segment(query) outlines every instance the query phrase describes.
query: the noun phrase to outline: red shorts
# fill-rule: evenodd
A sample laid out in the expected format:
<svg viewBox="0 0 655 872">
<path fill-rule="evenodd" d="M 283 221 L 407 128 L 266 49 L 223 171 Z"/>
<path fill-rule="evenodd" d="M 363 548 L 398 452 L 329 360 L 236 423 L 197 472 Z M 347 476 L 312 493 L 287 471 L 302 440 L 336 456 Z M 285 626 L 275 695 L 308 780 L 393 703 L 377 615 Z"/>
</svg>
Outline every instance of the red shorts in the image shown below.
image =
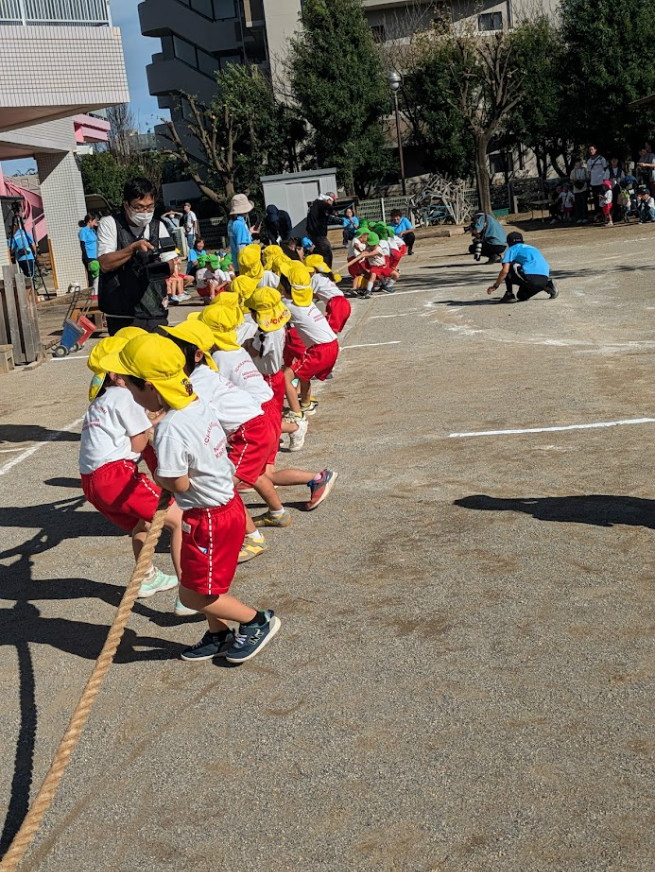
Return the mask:
<svg viewBox="0 0 655 872">
<path fill-rule="evenodd" d="M 334 332 L 338 334 L 342 331 L 351 314 L 351 305 L 348 299 L 344 296 L 339 295 L 330 298 L 327 304 L 325 313 L 327 321 Z"/>
<path fill-rule="evenodd" d="M 240 427 L 228 438 L 228 455 L 235 468 L 235 476 L 241 481 L 252 486 L 264 472 L 274 444 L 274 433 L 269 415 L 265 413 L 248 421 Z"/>
<path fill-rule="evenodd" d="M 404 243 L 397 249 L 391 249 L 391 267 L 396 268 L 400 261 L 407 253 L 407 247 Z"/>
<path fill-rule="evenodd" d="M 199 296 L 203 298 L 210 298 L 211 294 L 209 286 L 202 287 L 197 287 L 196 290 Z"/>
<path fill-rule="evenodd" d="M 602 206 L 602 210 L 605 217 L 609 217 L 611 216 L 612 206 L 613 204 L 609 203 L 611 204 L 603 204 Z"/>
<path fill-rule="evenodd" d="M 287 331 L 286 340 L 283 356 L 285 366 L 291 367 L 295 361 L 303 357 L 307 350 L 299 335 L 294 327 L 290 327 Z"/>
<path fill-rule="evenodd" d="M 352 266 L 348 264 L 348 271 L 353 279 L 364 274 L 363 261 L 356 262 Z"/>
<path fill-rule="evenodd" d="M 245 509 L 239 496 L 235 495 L 225 506 L 188 510 L 183 513 L 182 530 L 181 565 L 182 574 L 181 585 L 199 594 L 219 596 L 228 592 L 235 573 L 239 554 L 244 541 L 246 525 Z"/>
<path fill-rule="evenodd" d="M 386 264 L 383 266 L 377 266 L 367 265 L 370 275 L 375 275 L 379 278 L 390 278 L 393 270 L 393 268 L 388 258 Z"/>
<path fill-rule="evenodd" d="M 88 501 L 110 521 L 125 532 L 132 532 L 140 521 L 152 521 L 162 492 L 145 474 L 140 473 L 135 463 L 130 460 L 119 460 L 104 465 L 90 474 L 81 474 L 82 489 Z"/>
<path fill-rule="evenodd" d="M 148 444 L 142 453 L 141 458 L 146 464 L 152 476 L 156 474 L 158 464 L 158 460 L 152 444 Z"/>
<path fill-rule="evenodd" d="M 271 455 L 269 455 L 268 464 L 274 465 L 278 450 L 280 438 L 282 430 L 282 415 L 284 406 L 286 391 L 286 382 L 283 373 L 280 371 L 272 375 L 263 375 L 264 379 L 273 391 L 273 398 L 263 405 L 262 408 L 268 416 L 272 428 L 276 436 L 276 441 L 273 446 Z"/>
<path fill-rule="evenodd" d="M 338 342 L 335 338 L 332 342 L 315 345 L 309 348 L 301 359 L 294 364 L 293 369 L 296 377 L 302 381 L 310 381 L 314 376 L 323 382 L 332 371 L 337 360 L 339 352 Z"/>
</svg>

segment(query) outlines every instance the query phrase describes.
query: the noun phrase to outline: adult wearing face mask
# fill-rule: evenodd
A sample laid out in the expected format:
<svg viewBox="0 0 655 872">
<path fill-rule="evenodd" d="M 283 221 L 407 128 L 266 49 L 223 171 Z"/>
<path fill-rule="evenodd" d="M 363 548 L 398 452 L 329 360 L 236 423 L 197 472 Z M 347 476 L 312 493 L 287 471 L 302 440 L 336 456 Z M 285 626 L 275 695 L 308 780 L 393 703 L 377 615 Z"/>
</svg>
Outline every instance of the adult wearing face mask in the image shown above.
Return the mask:
<svg viewBox="0 0 655 872">
<path fill-rule="evenodd" d="M 123 194 L 123 210 L 119 213 L 102 218 L 98 227 L 98 258 L 101 272 L 99 286 L 99 308 L 105 313 L 109 335 L 113 335 L 123 327 L 131 325 L 140 327 L 150 332 L 167 323 L 167 310 L 164 304 L 167 300 L 166 279 L 150 280 L 146 267 L 149 252 L 159 247 L 160 240 L 171 238 L 167 228 L 159 219 L 154 220 L 155 188 L 148 179 L 137 177 L 125 183 Z"/>
</svg>

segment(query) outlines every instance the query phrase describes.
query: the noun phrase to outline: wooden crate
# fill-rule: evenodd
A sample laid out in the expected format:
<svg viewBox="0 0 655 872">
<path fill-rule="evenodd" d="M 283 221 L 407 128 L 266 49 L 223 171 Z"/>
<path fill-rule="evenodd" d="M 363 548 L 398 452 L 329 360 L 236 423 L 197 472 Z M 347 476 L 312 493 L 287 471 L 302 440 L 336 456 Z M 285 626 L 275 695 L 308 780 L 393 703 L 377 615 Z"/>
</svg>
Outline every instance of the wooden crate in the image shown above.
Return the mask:
<svg viewBox="0 0 655 872">
<path fill-rule="evenodd" d="M 13 350 L 13 363 L 18 364 L 28 364 L 43 358 L 44 351 L 40 336 L 38 315 L 34 291 L 26 286 L 25 277 L 15 266 L 3 266 L 2 271 L 2 282 L 0 286 L 0 345 L 11 345 Z"/>
</svg>

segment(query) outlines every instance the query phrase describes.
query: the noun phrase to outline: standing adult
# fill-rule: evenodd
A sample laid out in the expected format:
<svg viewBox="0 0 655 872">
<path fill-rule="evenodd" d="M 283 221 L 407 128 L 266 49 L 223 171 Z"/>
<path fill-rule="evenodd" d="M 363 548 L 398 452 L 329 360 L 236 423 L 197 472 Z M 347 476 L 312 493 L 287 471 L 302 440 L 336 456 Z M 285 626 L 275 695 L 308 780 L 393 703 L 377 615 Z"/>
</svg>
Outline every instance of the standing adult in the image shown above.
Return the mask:
<svg viewBox="0 0 655 872">
<path fill-rule="evenodd" d="M 92 261 L 96 261 L 98 256 L 98 244 L 97 229 L 99 222 L 99 216 L 94 213 L 88 213 L 80 223 L 80 229 L 78 233 L 82 255 L 82 259 L 86 269 L 90 287 L 92 283 L 92 280 L 89 269 L 89 265 Z"/>
<path fill-rule="evenodd" d="M 652 148 L 648 142 L 639 150 L 639 159 L 637 164 L 638 170 L 638 182 L 648 186 L 651 196 L 655 195 L 655 154 L 652 153 Z"/>
<path fill-rule="evenodd" d="M 35 273 L 35 267 L 37 251 L 35 242 L 31 234 L 21 224 L 16 230 L 9 241 L 9 248 L 12 259 L 16 263 L 23 274 L 33 281 Z"/>
<path fill-rule="evenodd" d="M 602 192 L 603 184 L 606 178 L 606 171 L 608 167 L 607 161 L 599 152 L 596 145 L 589 145 L 589 155 L 586 166 L 589 182 L 592 192 L 594 206 L 594 210 L 597 214 L 600 209 L 600 197 Z"/>
<path fill-rule="evenodd" d="M 402 215 L 401 210 L 393 210 L 391 214 L 391 221 L 390 228 L 396 236 L 400 237 L 407 247 L 407 255 L 413 255 L 413 249 L 415 242 L 415 237 L 414 228 L 409 218 Z"/>
<path fill-rule="evenodd" d="M 337 199 L 336 192 L 327 192 L 312 202 L 308 211 L 306 228 L 307 236 L 313 241 L 313 253 L 322 256 L 324 261 L 332 268 L 333 258 L 333 252 L 327 235 L 328 231 L 329 218 L 334 214 L 334 209 Z"/>
<path fill-rule="evenodd" d="M 272 204 L 266 207 L 266 214 L 261 224 L 259 236 L 260 240 L 265 246 L 270 245 L 278 245 L 287 241 L 291 235 L 292 225 L 291 219 L 289 213 L 285 210 L 280 210 L 276 205 Z"/>
<path fill-rule="evenodd" d="M 192 210 L 190 202 L 186 202 L 183 208 L 183 212 L 181 221 L 185 234 L 188 248 L 193 250 L 196 237 L 199 235 L 198 220 L 196 215 Z"/>
<path fill-rule="evenodd" d="M 570 175 L 570 179 L 573 187 L 574 199 L 574 219 L 577 224 L 586 224 L 588 211 L 588 196 L 587 171 L 583 164 L 583 158 L 576 158 Z"/>
<path fill-rule="evenodd" d="M 359 219 L 355 216 L 354 211 L 350 206 L 346 210 L 345 216 L 342 223 L 343 229 L 343 245 L 347 246 L 350 241 L 354 238 L 360 224 Z"/>
<path fill-rule="evenodd" d="M 254 207 L 254 203 L 250 201 L 245 194 L 235 194 L 232 199 L 230 206 L 230 217 L 228 225 L 228 232 L 233 266 L 236 271 L 238 268 L 238 256 L 241 249 L 252 243 L 252 236 L 250 230 L 246 221 L 245 216 L 251 212 Z"/>
<path fill-rule="evenodd" d="M 148 179 L 137 177 L 126 182 L 123 192 L 123 207 L 121 212 L 102 218 L 98 227 L 98 259 L 100 266 L 99 307 L 106 315 L 108 331 L 112 336 L 122 327 L 133 325 L 151 332 L 161 325 L 167 323 L 167 310 L 163 302 L 167 299 L 166 276 L 152 279 L 147 269 L 148 253 L 159 247 L 160 240 L 171 239 L 166 226 L 154 217 L 155 201 L 155 188 Z"/>
<path fill-rule="evenodd" d="M 507 246 L 507 237 L 504 229 L 493 215 L 479 211 L 474 214 L 471 226 L 473 241 L 468 251 L 474 255 L 474 260 L 479 261 L 482 256 L 488 257 L 487 264 L 501 263 L 501 256 Z"/>
</svg>

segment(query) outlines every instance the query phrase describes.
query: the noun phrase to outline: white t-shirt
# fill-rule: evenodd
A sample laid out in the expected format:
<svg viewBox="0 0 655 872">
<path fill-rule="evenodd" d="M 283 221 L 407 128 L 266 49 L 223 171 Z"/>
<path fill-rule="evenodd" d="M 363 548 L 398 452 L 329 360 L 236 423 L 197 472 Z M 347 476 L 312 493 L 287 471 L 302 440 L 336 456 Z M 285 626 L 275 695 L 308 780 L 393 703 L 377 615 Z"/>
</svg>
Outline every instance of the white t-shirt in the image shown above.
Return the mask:
<svg viewBox="0 0 655 872">
<path fill-rule="evenodd" d="M 613 201 L 613 192 L 611 188 L 603 189 L 600 196 L 600 200 L 603 204 L 607 205 L 611 205 Z"/>
<path fill-rule="evenodd" d="M 349 241 L 347 253 L 347 257 L 349 260 L 363 253 L 366 247 L 364 243 L 360 239 L 355 237 Z"/>
<path fill-rule="evenodd" d="M 225 432 L 229 435 L 235 431 L 246 422 L 263 414 L 260 404 L 252 395 L 237 387 L 231 382 L 205 365 L 200 365 L 194 370 L 191 379 L 194 390 L 200 398 L 211 405 L 215 410 L 220 424 Z"/>
<path fill-rule="evenodd" d="M 120 460 L 130 460 L 136 462 L 140 455 L 132 451 L 130 438 L 149 430 L 152 426 L 144 409 L 135 402 L 129 390 L 118 386 L 111 386 L 90 404 L 84 419 L 80 441 L 79 466 L 80 474 L 90 474 L 106 464 Z"/>
<path fill-rule="evenodd" d="M 98 257 L 117 251 L 118 241 L 116 222 L 112 216 L 105 216 L 100 220 L 98 228 Z M 149 234 L 150 224 L 145 229 L 142 236 L 140 236 L 140 229 L 135 227 L 130 227 L 136 239 L 137 238 L 142 238 L 149 241 Z M 159 222 L 159 239 L 170 238 L 170 234 L 164 223 Z"/>
<path fill-rule="evenodd" d="M 212 356 L 221 374 L 228 380 L 254 397 L 261 405 L 273 398 L 273 392 L 260 373 L 247 351 L 241 348 L 233 351 L 217 351 Z"/>
<path fill-rule="evenodd" d="M 206 289 L 210 281 L 214 279 L 214 275 L 213 271 L 209 268 L 205 267 L 197 270 L 195 275 L 197 288 Z"/>
<path fill-rule="evenodd" d="M 304 345 L 309 348 L 315 345 L 329 343 L 338 338 L 332 330 L 325 317 L 313 303 L 308 307 L 297 306 L 292 300 L 285 299 L 285 303 L 291 314 L 291 323 L 296 329 Z"/>
<path fill-rule="evenodd" d="M 192 211 L 187 212 L 189 213 L 184 213 L 181 220 L 186 234 L 194 232 L 195 225 L 197 221 L 197 215 Z"/>
<path fill-rule="evenodd" d="M 228 457 L 226 437 L 214 408 L 200 398 L 183 409 L 169 411 L 155 429 L 154 446 L 158 459 L 157 476 L 174 479 L 188 474 L 191 486 L 187 492 L 174 494 L 178 506 L 183 510 L 198 508 L 211 508 L 224 505 L 234 496 L 233 480 L 234 468 Z"/>
<path fill-rule="evenodd" d="M 269 287 L 277 289 L 280 283 L 280 277 L 272 271 L 266 270 L 264 274 L 257 287 L 261 288 L 264 287 Z"/>
<path fill-rule="evenodd" d="M 562 191 L 557 198 L 561 201 L 561 205 L 563 209 L 572 209 L 574 205 L 574 194 L 570 191 Z"/>
<path fill-rule="evenodd" d="M 382 240 L 370 253 L 369 253 L 365 259 L 370 266 L 375 267 L 382 267 L 386 266 L 387 260 L 382 248 Z"/>
<path fill-rule="evenodd" d="M 244 321 L 236 328 L 237 340 L 238 344 L 243 346 L 248 340 L 252 339 L 257 331 L 257 325 L 252 315 L 249 312 L 244 314 Z"/>
<path fill-rule="evenodd" d="M 320 273 L 316 273 L 312 276 L 311 283 L 312 289 L 315 297 L 326 303 L 331 299 L 337 296 L 344 296 L 343 292 L 337 286 L 328 276 Z"/>
<path fill-rule="evenodd" d="M 283 327 L 277 330 L 269 332 L 258 330 L 253 340 L 253 348 L 257 353 L 254 362 L 258 370 L 265 375 L 273 375 L 281 370 L 284 361 L 283 357 L 286 340 L 286 332 Z"/>
</svg>

